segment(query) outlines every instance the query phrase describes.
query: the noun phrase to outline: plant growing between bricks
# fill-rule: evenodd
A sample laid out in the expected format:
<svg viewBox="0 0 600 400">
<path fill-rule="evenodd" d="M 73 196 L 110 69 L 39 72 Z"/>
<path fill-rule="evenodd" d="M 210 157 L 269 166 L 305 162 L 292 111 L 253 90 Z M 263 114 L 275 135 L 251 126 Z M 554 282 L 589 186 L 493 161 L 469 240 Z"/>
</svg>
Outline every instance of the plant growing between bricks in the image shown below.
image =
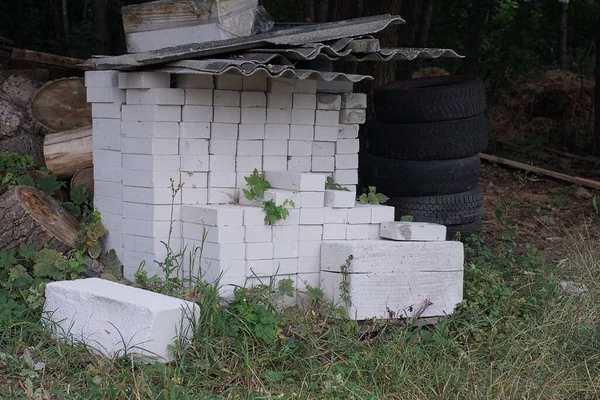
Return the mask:
<svg viewBox="0 0 600 400">
<path fill-rule="evenodd" d="M 249 189 L 243 189 L 244 197 L 250 201 L 261 200 L 263 209 L 265 212 L 265 222 L 269 225 L 275 224 L 278 220 L 285 219 L 289 216 L 288 206 L 295 208 L 295 204 L 292 200 L 286 199 L 280 207 L 272 200 L 265 201 L 264 198 L 266 190 L 270 189 L 271 185 L 265 178 L 265 173 L 259 173 L 257 169 L 254 169 L 253 173 L 249 176 L 245 177 L 246 182 Z"/>
</svg>

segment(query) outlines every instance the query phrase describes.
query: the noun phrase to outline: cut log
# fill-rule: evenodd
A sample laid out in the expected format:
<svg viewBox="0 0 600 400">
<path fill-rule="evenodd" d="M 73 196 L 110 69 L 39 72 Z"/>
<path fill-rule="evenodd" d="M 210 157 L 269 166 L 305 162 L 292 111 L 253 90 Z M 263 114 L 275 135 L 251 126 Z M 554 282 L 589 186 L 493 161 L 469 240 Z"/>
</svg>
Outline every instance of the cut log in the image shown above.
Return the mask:
<svg viewBox="0 0 600 400">
<path fill-rule="evenodd" d="M 93 171 L 94 173 L 93 167 L 88 167 L 81 170 L 74 174 L 71 180 L 70 186 L 71 190 L 81 185 L 85 184 L 87 188 L 88 193 L 93 197 L 94 191 L 94 180 Z"/>
<path fill-rule="evenodd" d="M 47 246 L 60 252 L 65 252 L 74 247 L 74 241 L 79 229 L 76 219 L 72 216 L 55 201 L 38 190 L 27 187 L 19 186 L 10 190 L 0 197 L 0 241 L 0 251 L 17 248 L 22 242 L 38 250 Z"/>
<path fill-rule="evenodd" d="M 44 166 L 43 142 L 44 140 L 42 136 L 21 131 L 19 135 L 15 137 L 10 137 L 4 140 L 0 139 L 0 153 L 16 153 L 22 156 L 32 156 L 35 166 Z"/>
<path fill-rule="evenodd" d="M 43 152 L 46 165 L 50 172 L 60 178 L 70 177 L 82 169 L 93 166 L 92 135 L 92 126 L 85 126 L 83 127 L 46 135 Z"/>
<path fill-rule="evenodd" d="M 33 100 L 31 106 L 31 112 L 34 117 L 39 123 L 55 132 L 63 131 L 90 125 L 92 120 L 91 105 L 87 102 L 85 85 L 83 78 L 67 78 L 50 82 L 45 85 L 38 91 Z"/>
<path fill-rule="evenodd" d="M 0 140 L 7 139 L 13 137 L 18 137 L 25 132 L 32 134 L 39 134 L 41 131 L 37 125 L 35 120 L 28 114 L 26 110 L 18 106 L 14 103 L 1 97 L 0 98 Z"/>
<path fill-rule="evenodd" d="M 3 78 L 0 75 L 0 96 L 18 106 L 26 110 L 28 109 L 33 98 L 43 84 L 40 82 L 32 79 L 27 75 L 19 73 L 14 73 Z"/>
</svg>

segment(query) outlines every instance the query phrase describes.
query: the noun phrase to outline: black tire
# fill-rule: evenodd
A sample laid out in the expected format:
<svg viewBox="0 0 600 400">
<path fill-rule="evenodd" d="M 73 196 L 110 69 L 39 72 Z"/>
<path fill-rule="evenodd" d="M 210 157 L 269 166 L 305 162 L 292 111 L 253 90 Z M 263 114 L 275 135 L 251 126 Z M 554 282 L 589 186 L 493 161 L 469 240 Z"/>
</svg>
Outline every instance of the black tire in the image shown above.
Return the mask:
<svg viewBox="0 0 600 400">
<path fill-rule="evenodd" d="M 482 229 L 483 229 L 481 216 L 474 221 L 469 223 L 458 225 L 447 225 L 447 240 L 459 240 L 463 242 L 470 238 L 473 235 L 482 236 Z"/>
<path fill-rule="evenodd" d="M 442 160 L 462 158 L 472 156 L 486 149 L 488 142 L 488 123 L 485 116 L 481 115 L 459 120 L 439 122 L 404 124 L 391 124 L 372 121 L 368 126 L 369 151 L 375 155 L 392 159 L 415 160 Z"/>
<path fill-rule="evenodd" d="M 375 113 L 378 121 L 393 123 L 407 123 L 445 121 L 472 117 L 483 113 L 485 109 L 485 92 L 484 85 L 481 80 L 463 76 L 439 76 L 437 77 L 428 77 L 396 82 L 377 88 L 374 95 Z"/>
<path fill-rule="evenodd" d="M 476 187 L 479 179 L 480 171 L 480 161 L 478 156 L 452 160 L 419 161 L 405 160 L 393 160 L 375 156 L 363 151 L 360 156 L 361 186 L 376 186 L 378 191 L 388 196 L 430 196 L 457 193 L 468 191 Z"/>
<path fill-rule="evenodd" d="M 391 198 L 385 205 L 395 206 L 395 219 L 399 220 L 404 216 L 412 216 L 415 222 L 430 222 L 445 225 L 455 225 L 470 224 L 480 218 L 483 213 L 484 197 L 482 189 L 478 187 L 470 191 L 450 195 L 434 196 L 412 197 L 399 197 Z"/>
</svg>

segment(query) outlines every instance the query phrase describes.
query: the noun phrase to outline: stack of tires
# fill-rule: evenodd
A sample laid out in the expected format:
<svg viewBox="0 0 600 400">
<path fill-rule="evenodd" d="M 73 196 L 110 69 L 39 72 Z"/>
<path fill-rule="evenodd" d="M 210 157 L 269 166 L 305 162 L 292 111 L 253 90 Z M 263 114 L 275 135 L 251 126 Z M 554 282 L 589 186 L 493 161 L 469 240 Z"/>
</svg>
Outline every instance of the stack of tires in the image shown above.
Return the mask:
<svg viewBox="0 0 600 400">
<path fill-rule="evenodd" d="M 375 91 L 374 100 L 376 120 L 369 123 L 367 150 L 360 153 L 361 186 L 376 186 L 378 191 L 390 197 L 388 204 L 396 207 L 396 220 L 404 216 L 412 216 L 414 221 L 439 223 L 447 226 L 449 239 L 469 237 L 482 232 L 483 192 L 478 185 L 480 170 L 479 152 L 486 148 L 488 140 L 488 123 L 483 113 L 485 108 L 484 84 L 481 80 L 457 76 L 429 77 L 397 82 L 380 87 Z"/>
</svg>

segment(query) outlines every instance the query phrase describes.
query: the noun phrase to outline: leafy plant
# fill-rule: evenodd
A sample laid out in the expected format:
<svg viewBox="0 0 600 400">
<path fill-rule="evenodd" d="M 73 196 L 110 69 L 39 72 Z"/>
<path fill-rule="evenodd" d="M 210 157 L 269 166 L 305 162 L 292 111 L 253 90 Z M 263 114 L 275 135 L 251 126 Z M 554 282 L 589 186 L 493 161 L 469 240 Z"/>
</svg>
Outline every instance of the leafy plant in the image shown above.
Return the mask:
<svg viewBox="0 0 600 400">
<path fill-rule="evenodd" d="M 34 186 L 33 181 L 30 177 L 26 175 L 27 171 L 33 168 L 33 158 L 30 156 L 22 156 L 15 153 L 9 154 L 0 154 L 0 186 L 8 187 L 23 184 L 29 186 Z M 31 180 L 29 185 L 29 181 L 23 178 L 25 176 Z"/>
<path fill-rule="evenodd" d="M 83 184 L 71 189 L 70 194 L 70 201 L 62 203 L 62 206 L 68 211 L 76 218 L 81 221 L 81 220 L 85 221 L 91 216 L 93 209 L 91 197 L 86 184 Z"/>
<path fill-rule="evenodd" d="M 400 221 L 405 222 L 412 222 L 414 221 L 414 217 L 410 215 L 405 215 L 407 216 L 402 216 L 400 219 Z"/>
<path fill-rule="evenodd" d="M 347 309 L 352 305 L 352 301 L 349 289 L 350 284 L 348 278 L 348 271 L 350 267 L 351 263 L 353 259 L 353 255 L 349 255 L 344 264 L 340 266 L 340 272 L 342 279 L 339 285 L 340 293 L 340 297 L 344 304 Z"/>
<path fill-rule="evenodd" d="M 100 212 L 93 212 L 91 222 L 84 226 L 78 233 L 75 239 L 75 248 L 83 254 L 86 254 L 93 259 L 97 259 L 101 256 L 102 240 L 108 232 L 102 222 Z"/>
<path fill-rule="evenodd" d="M 244 333 L 253 335 L 259 340 L 267 342 L 272 342 L 276 340 L 281 329 L 279 327 L 279 316 L 270 301 L 270 297 L 271 289 L 266 285 L 257 285 L 251 288 L 236 287 L 234 290 L 234 297 L 232 301 L 229 305 L 229 321 L 231 325 L 231 335 L 236 337 Z"/>
<path fill-rule="evenodd" d="M 264 172 L 260 174 L 256 168 L 253 172 L 250 176 L 245 177 L 247 185 L 250 189 L 243 189 L 244 196 L 251 201 L 258 199 L 263 199 L 266 190 L 272 187 L 269 182 L 265 180 L 265 176 Z"/>
<path fill-rule="evenodd" d="M 289 216 L 289 211 L 286 206 L 290 206 L 295 209 L 295 204 L 292 200 L 286 199 L 281 206 L 277 206 L 274 201 L 263 201 L 262 205 L 265 212 L 265 222 L 269 225 L 275 224 L 278 220 L 285 219 Z"/>
<path fill-rule="evenodd" d="M 377 205 L 386 203 L 390 198 L 381 193 L 377 193 L 375 186 L 369 186 L 368 193 L 363 193 L 359 198 L 359 204 L 370 204 Z"/>
<path fill-rule="evenodd" d="M 333 176 L 329 176 L 326 178 L 325 189 L 331 190 L 346 191 L 350 191 L 349 189 L 339 184 L 334 182 Z"/>
</svg>

